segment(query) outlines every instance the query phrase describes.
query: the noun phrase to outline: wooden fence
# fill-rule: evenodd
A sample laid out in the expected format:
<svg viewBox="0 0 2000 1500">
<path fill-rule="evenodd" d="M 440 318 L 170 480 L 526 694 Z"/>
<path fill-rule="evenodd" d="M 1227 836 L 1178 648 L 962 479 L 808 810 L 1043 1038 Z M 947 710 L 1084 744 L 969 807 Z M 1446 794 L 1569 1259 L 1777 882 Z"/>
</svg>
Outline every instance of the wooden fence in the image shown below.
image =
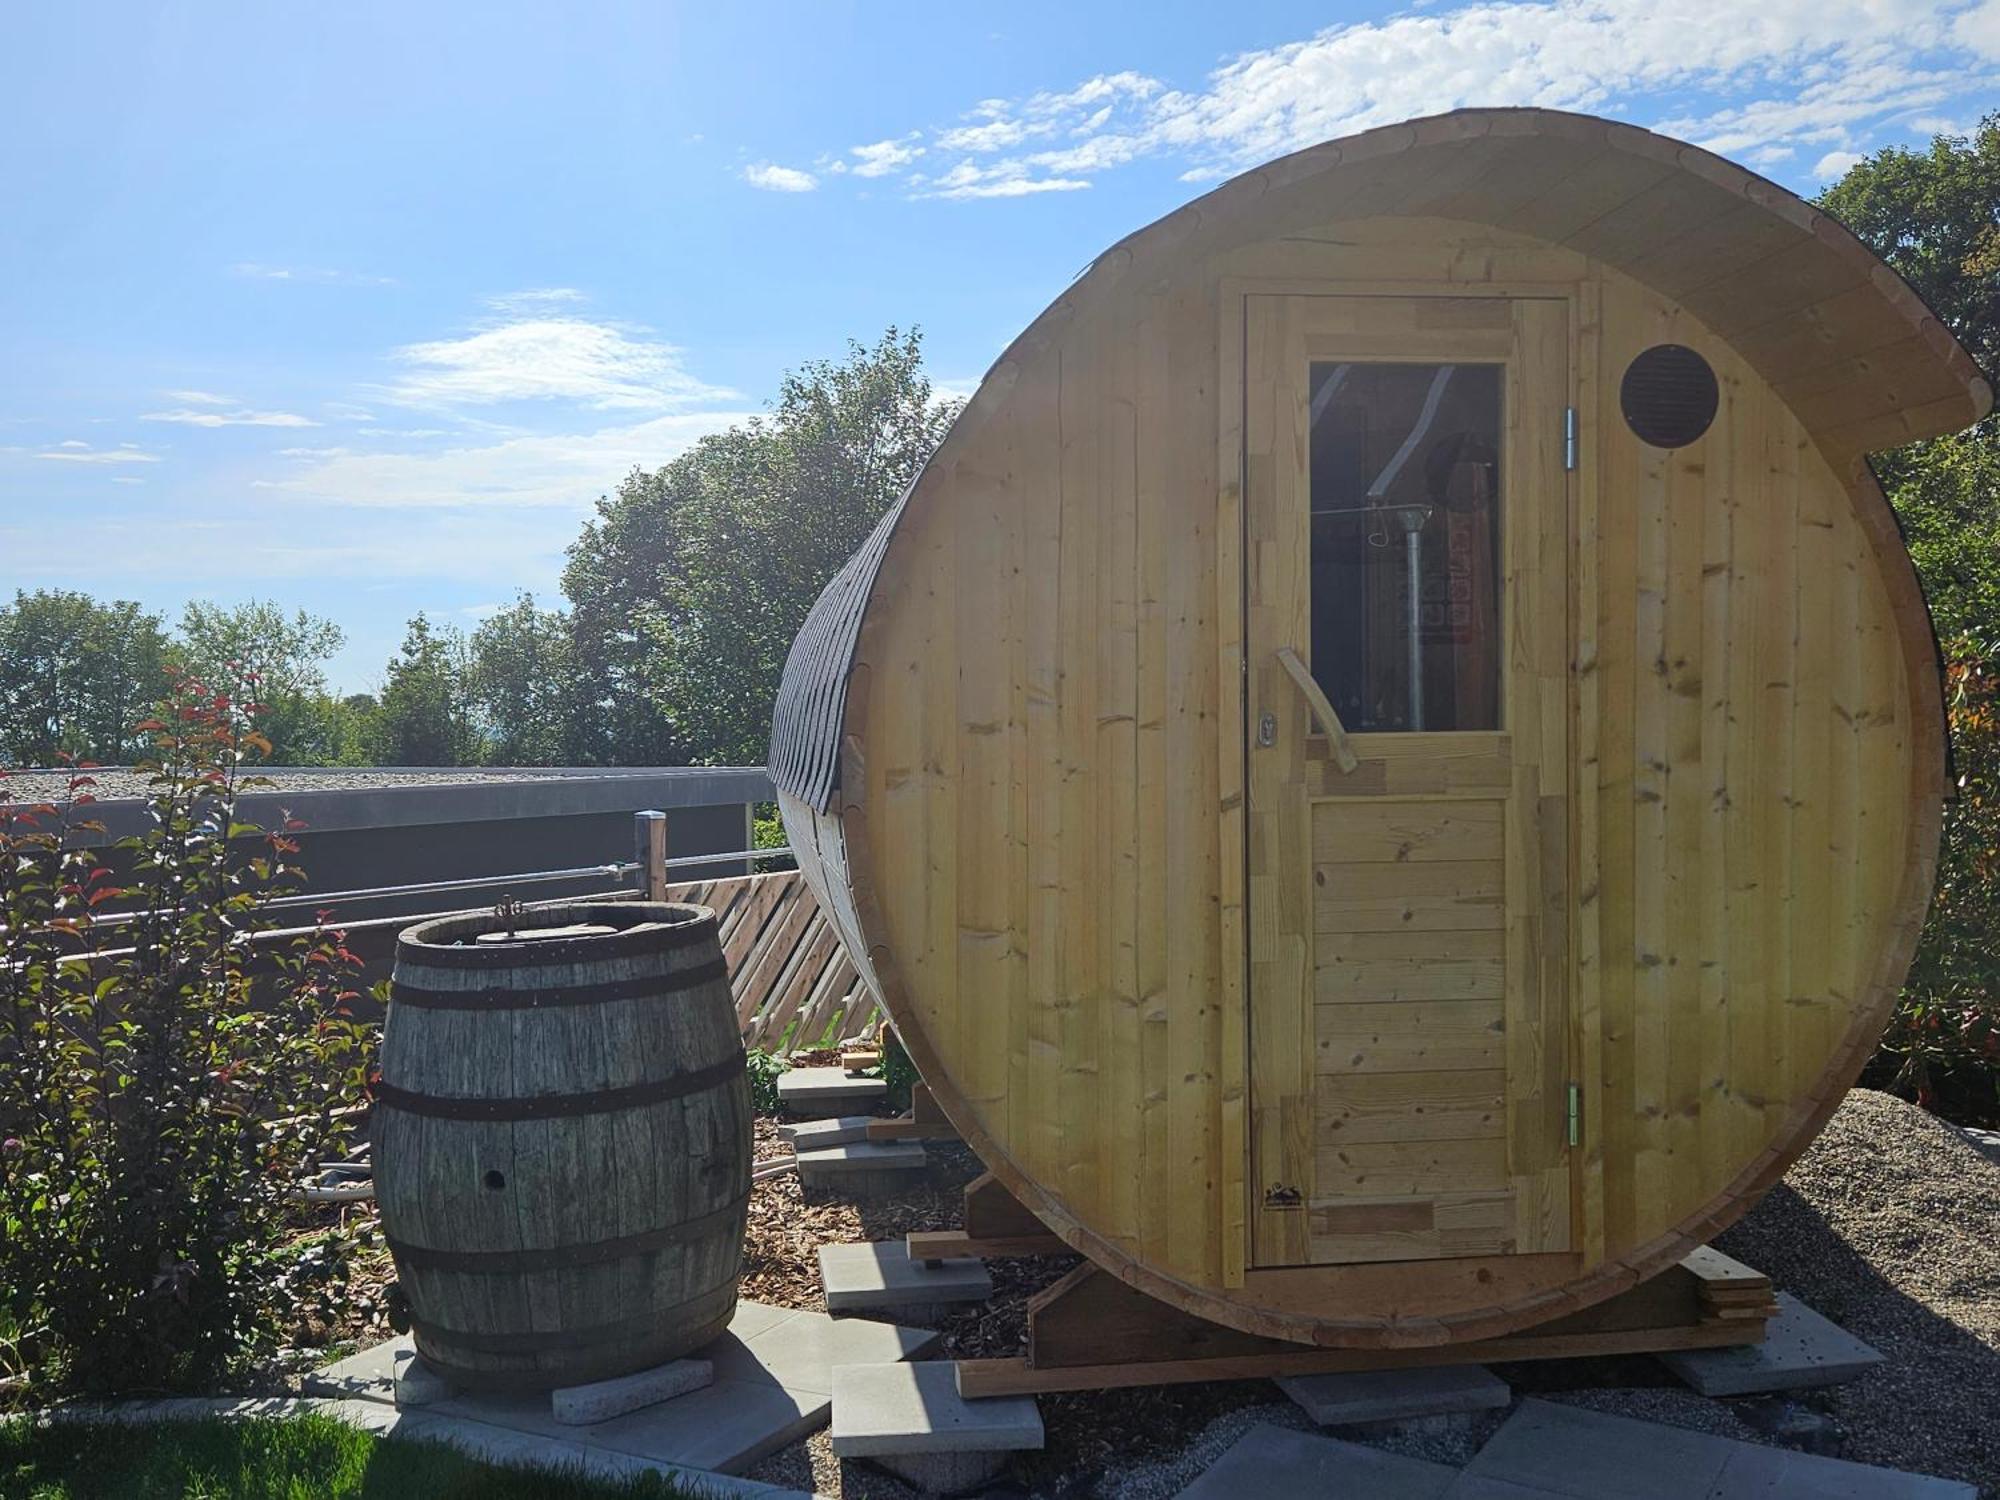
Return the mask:
<svg viewBox="0 0 2000 1500">
<path fill-rule="evenodd" d="M 730 973 L 740 1030 L 746 1046 L 771 1050 L 806 1047 L 848 1040 L 864 1032 L 874 1016 L 874 1001 L 802 876 L 796 870 L 669 885 L 667 898 L 710 906 L 717 912 L 723 949 Z"/>
</svg>

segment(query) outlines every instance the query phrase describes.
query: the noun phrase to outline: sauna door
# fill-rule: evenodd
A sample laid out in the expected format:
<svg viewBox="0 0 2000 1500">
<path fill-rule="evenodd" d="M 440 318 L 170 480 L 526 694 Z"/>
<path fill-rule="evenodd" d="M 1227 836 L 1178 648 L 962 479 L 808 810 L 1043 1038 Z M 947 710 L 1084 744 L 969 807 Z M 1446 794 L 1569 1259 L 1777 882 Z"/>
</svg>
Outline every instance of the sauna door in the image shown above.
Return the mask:
<svg viewBox="0 0 2000 1500">
<path fill-rule="evenodd" d="M 1570 1233 L 1566 1052 L 1567 303 L 1558 300 L 1250 295 L 1245 300 L 1245 557 L 1251 1095 L 1251 1267 L 1276 1267 L 1566 1250 Z"/>
</svg>

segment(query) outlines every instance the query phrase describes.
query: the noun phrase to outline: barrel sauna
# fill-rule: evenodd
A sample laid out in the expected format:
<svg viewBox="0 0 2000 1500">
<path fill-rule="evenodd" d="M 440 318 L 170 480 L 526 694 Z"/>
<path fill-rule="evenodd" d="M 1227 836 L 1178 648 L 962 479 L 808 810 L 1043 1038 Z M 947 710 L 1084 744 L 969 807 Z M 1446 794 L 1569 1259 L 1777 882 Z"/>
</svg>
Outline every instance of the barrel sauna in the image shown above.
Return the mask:
<svg viewBox="0 0 2000 1500">
<path fill-rule="evenodd" d="M 1146 1294 L 1255 1335 L 1379 1348 L 1499 1336 L 1601 1300 L 1665 1268 L 1739 1216 L 1805 1147 L 1872 1051 L 1906 970 L 1932 884 L 1946 766 L 1940 677 L 1921 588 L 1865 455 L 1980 419 L 1992 396 L 1972 361 L 1909 288 L 1841 226 L 1781 188 L 1701 149 L 1602 119 L 1537 110 L 1472 110 L 1366 132 L 1253 169 L 1109 249 L 1003 353 L 916 482 L 818 601 L 790 653 L 770 755 L 792 848 L 944 1109 L 998 1179 L 1072 1246 Z"/>
<path fill-rule="evenodd" d="M 441 1374 L 470 1388 L 532 1390 L 603 1379 L 667 1362 L 720 1336 L 735 1310 L 750 1181 L 751 1111 L 744 1059 L 712 910 L 670 903 L 571 903 L 524 910 L 507 923 L 492 914 L 452 916 L 414 926 L 399 938 L 371 1132 L 377 1200 L 421 1355 Z"/>
</svg>

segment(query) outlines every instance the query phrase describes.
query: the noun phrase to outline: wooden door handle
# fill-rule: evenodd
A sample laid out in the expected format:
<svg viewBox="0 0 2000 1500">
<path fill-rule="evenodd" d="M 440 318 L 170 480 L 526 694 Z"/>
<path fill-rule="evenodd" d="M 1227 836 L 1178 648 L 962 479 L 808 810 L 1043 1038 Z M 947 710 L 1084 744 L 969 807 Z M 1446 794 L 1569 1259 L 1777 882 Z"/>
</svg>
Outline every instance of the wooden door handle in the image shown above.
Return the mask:
<svg viewBox="0 0 2000 1500">
<path fill-rule="evenodd" d="M 1347 733 L 1338 715 L 1307 667 L 1291 647 L 1283 647 L 1276 652 L 1277 660 L 1304 696 L 1313 717 L 1327 737 L 1334 761 L 1342 773 L 1352 773 L 1359 764 Z"/>
</svg>

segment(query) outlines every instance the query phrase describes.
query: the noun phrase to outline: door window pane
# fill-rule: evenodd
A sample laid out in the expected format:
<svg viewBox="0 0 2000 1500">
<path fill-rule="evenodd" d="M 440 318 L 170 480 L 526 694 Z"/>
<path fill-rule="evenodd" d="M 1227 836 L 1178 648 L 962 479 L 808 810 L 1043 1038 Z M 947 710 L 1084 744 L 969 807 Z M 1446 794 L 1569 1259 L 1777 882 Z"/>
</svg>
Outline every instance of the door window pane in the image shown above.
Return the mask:
<svg viewBox="0 0 2000 1500">
<path fill-rule="evenodd" d="M 1488 730 L 1500 728 L 1499 494 L 1500 365 L 1315 362 L 1309 375 L 1312 671 L 1349 731 Z"/>
</svg>

